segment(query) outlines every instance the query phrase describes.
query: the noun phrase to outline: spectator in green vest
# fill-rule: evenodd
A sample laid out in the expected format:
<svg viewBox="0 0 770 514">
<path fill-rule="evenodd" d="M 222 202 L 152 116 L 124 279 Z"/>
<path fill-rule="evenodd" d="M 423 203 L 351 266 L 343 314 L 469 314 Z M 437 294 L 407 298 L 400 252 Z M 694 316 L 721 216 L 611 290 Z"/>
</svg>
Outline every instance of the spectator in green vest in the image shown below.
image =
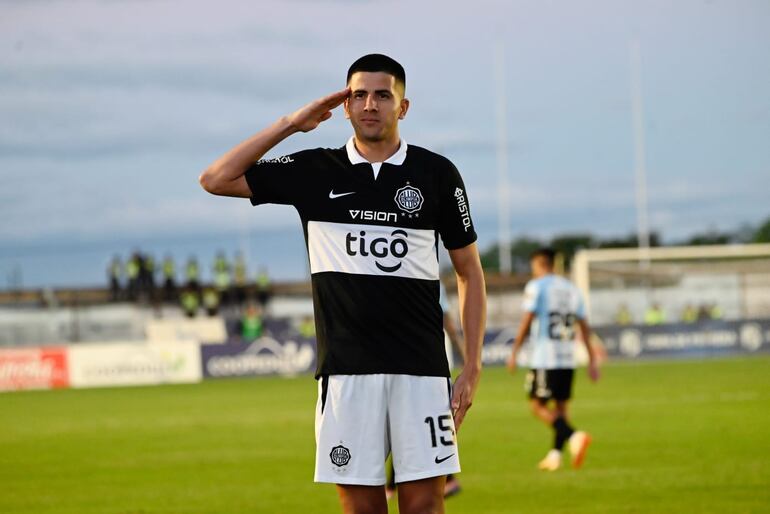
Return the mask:
<svg viewBox="0 0 770 514">
<path fill-rule="evenodd" d="M 141 257 L 138 252 L 134 252 L 126 263 L 126 271 L 128 295 L 129 300 L 134 301 L 137 299 L 139 288 L 139 283 L 142 264 Z"/>
<path fill-rule="evenodd" d="M 120 299 L 121 291 L 122 265 L 120 257 L 115 254 L 108 268 L 108 275 L 110 291 L 110 299 L 112 302 L 116 302 Z"/>
<path fill-rule="evenodd" d="M 265 268 L 260 268 L 256 279 L 257 295 L 258 300 L 263 310 L 266 309 L 268 303 L 272 295 L 271 280 Z"/>
<path fill-rule="evenodd" d="M 234 281 L 233 296 L 235 301 L 240 308 L 246 300 L 246 292 L 248 284 L 248 274 L 245 260 L 241 252 L 237 252 L 236 255 L 234 265 Z"/>
<path fill-rule="evenodd" d="M 191 288 L 197 292 L 200 290 L 200 271 L 199 266 L 197 260 L 193 255 L 188 260 L 185 268 L 186 286 L 189 288 Z"/>
<path fill-rule="evenodd" d="M 681 320 L 683 323 L 690 324 L 695 323 L 698 319 L 698 309 L 693 306 L 692 304 L 688 303 L 682 312 L 681 316 Z"/>
<path fill-rule="evenodd" d="M 712 303 L 709 307 L 709 318 L 712 320 L 721 320 L 723 317 L 723 312 L 717 303 Z"/>
<path fill-rule="evenodd" d="M 221 300 L 225 304 L 229 303 L 227 296 L 231 284 L 230 269 L 230 265 L 223 251 L 219 251 L 214 261 L 213 268 L 213 274 L 214 284 Z"/>
<path fill-rule="evenodd" d="M 155 275 L 156 269 L 154 256 L 146 254 L 143 259 L 143 265 L 140 272 L 142 287 L 143 291 L 151 301 L 155 301 Z"/>
<path fill-rule="evenodd" d="M 263 330 L 263 325 L 261 313 L 257 306 L 253 304 L 249 304 L 239 323 L 240 334 L 243 342 L 248 344 L 259 338 L 262 334 Z"/>
<path fill-rule="evenodd" d="M 651 325 L 651 326 L 664 324 L 666 319 L 664 312 L 658 303 L 654 303 L 646 310 L 644 320 L 646 325 Z"/>
<path fill-rule="evenodd" d="M 618 311 L 615 316 L 615 320 L 618 325 L 628 325 L 632 323 L 632 317 L 627 305 L 625 304 L 621 304 Z"/>
<path fill-rule="evenodd" d="M 164 284 L 163 286 L 164 294 L 164 300 L 167 302 L 171 302 L 175 301 L 177 295 L 176 276 L 176 270 L 175 263 L 171 255 L 167 254 L 164 258 L 162 265 L 162 272 Z"/>
<path fill-rule="evenodd" d="M 192 318 L 196 316 L 200 303 L 200 299 L 197 291 L 190 287 L 186 287 L 182 292 L 180 296 L 180 302 L 184 312 L 187 317 Z"/>
<path fill-rule="evenodd" d="M 299 325 L 298 330 L 301 336 L 307 338 L 311 338 L 315 337 L 315 324 L 313 316 L 305 316 L 301 321 Z"/>
<path fill-rule="evenodd" d="M 209 317 L 217 316 L 219 310 L 220 304 L 220 294 L 215 288 L 211 287 L 206 287 L 203 293 L 203 305 Z"/>
</svg>

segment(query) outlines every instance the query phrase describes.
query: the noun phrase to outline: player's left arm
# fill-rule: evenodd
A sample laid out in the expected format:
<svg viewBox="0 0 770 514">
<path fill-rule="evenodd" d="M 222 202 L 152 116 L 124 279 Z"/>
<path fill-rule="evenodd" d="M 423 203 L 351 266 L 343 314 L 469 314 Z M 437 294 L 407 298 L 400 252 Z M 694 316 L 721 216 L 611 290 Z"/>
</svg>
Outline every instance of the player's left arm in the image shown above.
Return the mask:
<svg viewBox="0 0 770 514">
<path fill-rule="evenodd" d="M 578 326 L 580 327 L 581 337 L 582 340 L 585 345 L 589 358 L 588 370 L 591 380 L 595 382 L 599 379 L 599 370 L 596 355 L 590 342 L 591 338 L 591 330 L 590 326 L 585 318 L 578 318 Z"/>
<path fill-rule="evenodd" d="M 452 395 L 451 406 L 453 412 L 456 431 L 460 428 L 465 416 L 473 401 L 480 377 L 482 367 L 481 358 L 481 352 L 486 320 L 486 297 L 485 280 L 476 243 L 473 243 L 461 248 L 448 251 L 456 273 L 460 308 L 460 317 L 465 343 L 465 359 L 462 371 L 455 382 Z"/>
</svg>

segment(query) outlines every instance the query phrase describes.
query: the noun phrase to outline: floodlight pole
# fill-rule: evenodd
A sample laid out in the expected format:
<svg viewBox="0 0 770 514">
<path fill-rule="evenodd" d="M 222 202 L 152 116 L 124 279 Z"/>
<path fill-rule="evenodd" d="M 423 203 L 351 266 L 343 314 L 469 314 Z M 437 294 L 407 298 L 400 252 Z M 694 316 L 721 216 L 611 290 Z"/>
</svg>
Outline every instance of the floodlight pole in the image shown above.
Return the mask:
<svg viewBox="0 0 770 514">
<path fill-rule="evenodd" d="M 634 138 L 636 200 L 638 245 L 640 252 L 640 268 L 645 270 L 650 268 L 650 258 L 649 254 L 650 242 L 648 219 L 648 209 L 647 186 L 643 104 L 641 82 L 641 53 L 639 39 L 635 39 L 631 42 L 630 53 L 632 111 Z"/>
<path fill-rule="evenodd" d="M 510 275 L 512 268 L 510 248 L 511 244 L 509 220 L 508 170 L 507 111 L 505 83 L 505 48 L 502 40 L 498 40 L 495 50 L 495 74 L 496 90 L 497 148 L 498 186 L 498 209 L 499 269 L 501 274 Z"/>
</svg>

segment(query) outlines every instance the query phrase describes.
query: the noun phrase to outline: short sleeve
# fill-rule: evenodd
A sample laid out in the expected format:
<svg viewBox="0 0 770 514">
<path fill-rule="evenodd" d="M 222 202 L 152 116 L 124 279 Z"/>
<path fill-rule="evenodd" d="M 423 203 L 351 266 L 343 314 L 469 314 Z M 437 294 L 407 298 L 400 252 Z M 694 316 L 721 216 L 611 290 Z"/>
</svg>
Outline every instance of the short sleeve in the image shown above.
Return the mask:
<svg viewBox="0 0 770 514">
<path fill-rule="evenodd" d="M 531 281 L 527 283 L 524 292 L 524 296 L 522 302 L 522 309 L 526 312 L 536 312 L 538 304 L 539 288 L 536 282 Z"/>
<path fill-rule="evenodd" d="M 465 187 L 459 172 L 450 161 L 445 160 L 445 169 L 441 171 L 439 184 L 440 206 L 439 232 L 446 249 L 451 250 L 464 247 L 476 241 L 477 237 L 471 217 L 469 201 Z"/>
<path fill-rule="evenodd" d="M 302 178 L 307 172 L 313 157 L 313 150 L 307 150 L 278 157 L 260 160 L 256 162 L 246 171 L 245 176 L 248 185 L 251 191 L 251 200 L 252 205 L 266 204 L 271 203 L 275 204 L 296 205 L 301 190 Z"/>
</svg>

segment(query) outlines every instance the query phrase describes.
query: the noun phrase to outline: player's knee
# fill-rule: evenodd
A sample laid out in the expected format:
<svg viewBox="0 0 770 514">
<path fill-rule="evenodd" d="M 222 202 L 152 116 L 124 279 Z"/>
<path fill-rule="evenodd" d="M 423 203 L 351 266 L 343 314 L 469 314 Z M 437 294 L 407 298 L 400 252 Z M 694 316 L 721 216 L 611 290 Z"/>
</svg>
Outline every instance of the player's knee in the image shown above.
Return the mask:
<svg viewBox="0 0 770 514">
<path fill-rule="evenodd" d="M 402 514 L 439 514 L 443 513 L 443 499 L 430 497 L 431 498 L 419 498 L 405 502 L 399 502 L 399 512 Z"/>
<path fill-rule="evenodd" d="M 382 502 L 373 500 L 372 498 L 351 498 L 350 497 L 342 499 L 343 512 L 346 514 L 387 514 L 388 510 L 384 498 Z"/>
<path fill-rule="evenodd" d="M 378 505 L 366 504 L 358 504 L 353 508 L 344 512 L 354 514 L 387 514 L 387 507 Z"/>
</svg>

